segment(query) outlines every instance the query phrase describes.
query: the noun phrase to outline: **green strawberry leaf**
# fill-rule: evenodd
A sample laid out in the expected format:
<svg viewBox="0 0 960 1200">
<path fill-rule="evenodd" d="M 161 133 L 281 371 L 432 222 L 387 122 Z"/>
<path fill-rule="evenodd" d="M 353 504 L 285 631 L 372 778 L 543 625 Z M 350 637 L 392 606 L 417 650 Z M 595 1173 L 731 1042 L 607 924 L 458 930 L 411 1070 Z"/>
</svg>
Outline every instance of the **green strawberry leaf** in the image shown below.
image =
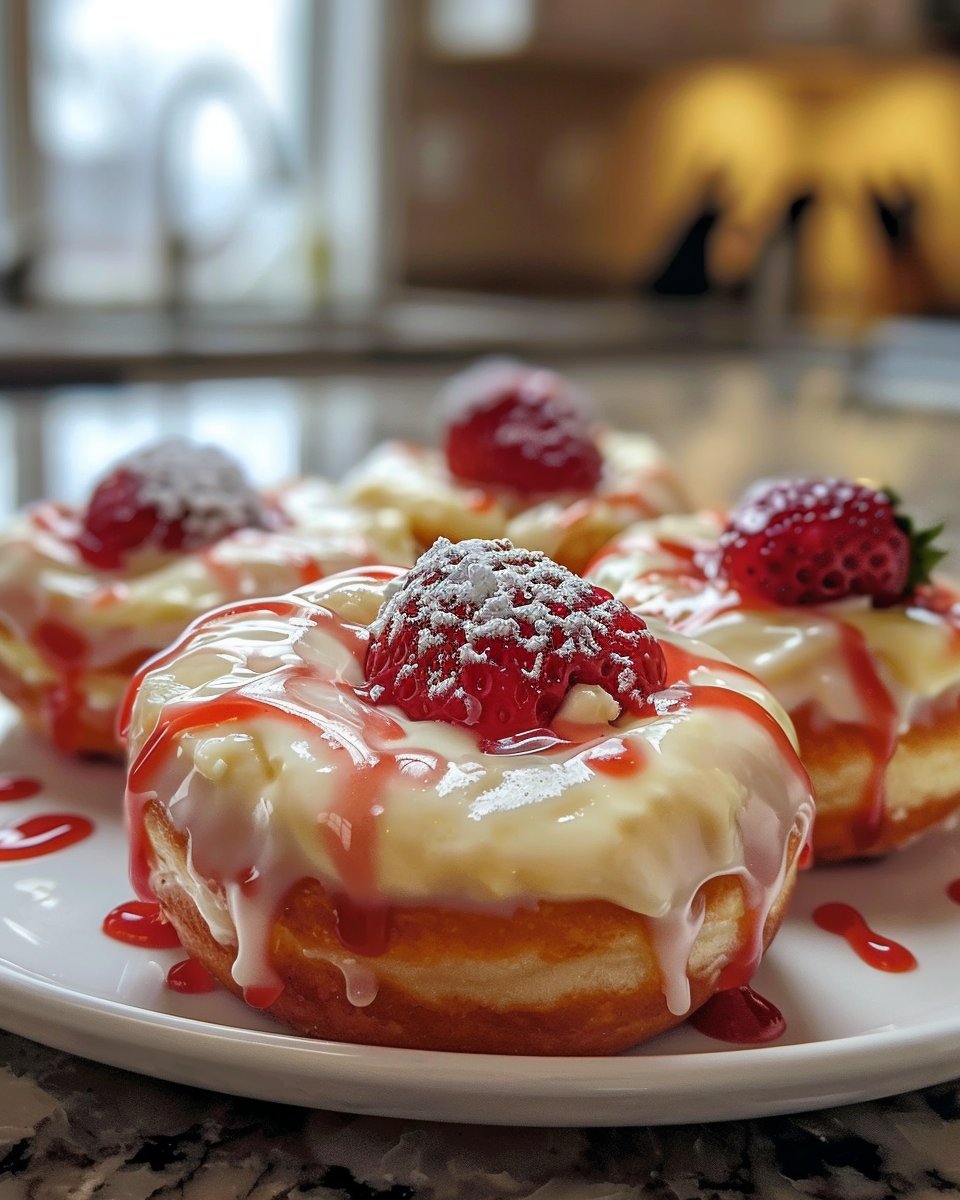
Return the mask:
<svg viewBox="0 0 960 1200">
<path fill-rule="evenodd" d="M 907 536 L 910 542 L 910 563 L 907 582 L 906 593 L 914 591 L 918 586 L 931 582 L 931 576 L 934 569 L 946 557 L 947 552 L 933 544 L 944 528 L 943 522 L 926 529 L 916 529 L 910 517 L 900 514 L 895 514 L 895 523 Z M 886 494 L 893 498 L 893 494 L 885 488 Z"/>
</svg>

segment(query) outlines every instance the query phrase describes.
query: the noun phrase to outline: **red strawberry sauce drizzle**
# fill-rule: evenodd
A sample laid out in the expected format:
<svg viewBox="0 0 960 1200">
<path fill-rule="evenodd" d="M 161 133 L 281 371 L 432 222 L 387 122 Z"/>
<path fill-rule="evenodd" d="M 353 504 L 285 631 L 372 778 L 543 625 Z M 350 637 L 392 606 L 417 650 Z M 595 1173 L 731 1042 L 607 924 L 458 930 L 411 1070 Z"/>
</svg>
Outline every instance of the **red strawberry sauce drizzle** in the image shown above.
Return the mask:
<svg viewBox="0 0 960 1200">
<path fill-rule="evenodd" d="M 0 827 L 0 862 L 19 861 L 41 857 L 67 848 L 84 840 L 92 834 L 94 826 L 87 818 L 73 814 L 60 814 L 52 813 L 29 817 L 16 824 Z"/>
<path fill-rule="evenodd" d="M 167 666 L 174 661 L 199 632 L 220 621 L 256 612 L 269 612 L 281 619 L 300 618 L 304 629 L 310 625 L 314 616 L 322 616 L 327 612 L 305 600 L 292 601 L 283 599 L 260 598 L 226 604 L 194 620 L 171 645 L 142 664 L 131 680 L 118 714 L 118 733 L 121 739 L 126 738 L 136 695 L 147 674 Z M 377 582 L 386 582 L 404 573 L 402 568 L 378 566 L 364 569 L 363 578 Z M 343 624 L 345 643 L 349 649 L 366 641 L 366 631 L 357 626 Z M 340 627 L 335 621 L 330 629 L 335 635 Z"/>
<path fill-rule="evenodd" d="M 173 925 L 163 918 L 159 904 L 154 901 L 140 901 L 134 900 L 120 905 L 109 912 L 102 922 L 102 931 L 114 940 L 143 949 L 172 949 L 181 947 L 180 939 Z M 200 994 L 215 990 L 216 981 L 203 964 L 191 957 L 170 966 L 165 978 L 165 984 L 171 990 L 184 994 Z"/>
<path fill-rule="evenodd" d="M 844 938 L 859 957 L 870 966 L 886 972 L 899 973 L 910 971 L 916 968 L 917 962 L 912 953 L 904 946 L 879 934 L 868 926 L 863 916 L 853 907 L 844 903 L 826 903 L 813 911 L 813 922 L 821 929 Z"/>
<path fill-rule="evenodd" d="M 24 636 L 44 662 L 56 672 L 58 682 L 45 688 L 42 698 L 42 714 L 51 739 L 59 750 L 74 752 L 83 740 L 82 715 L 87 703 L 79 682 L 87 667 L 90 647 L 82 634 L 63 621 L 48 615 L 40 618 Z M 75 513 L 65 507 L 51 503 L 40 503 L 30 509 L 30 520 L 35 529 L 52 537 L 72 550 L 79 527 Z"/>
<path fill-rule="evenodd" d="M 128 732 L 131 714 L 136 695 L 147 674 L 170 664 L 196 635 L 216 621 L 252 612 L 268 612 L 283 619 L 298 615 L 298 607 L 290 603 L 265 599 L 231 604 L 204 615 L 190 624 L 184 631 L 167 649 L 143 663 L 133 676 L 118 712 L 117 727 L 119 738 L 124 739 Z"/>
<path fill-rule="evenodd" d="M 732 710 L 748 717 L 765 729 L 774 740 L 784 760 L 809 790 L 809 779 L 797 759 L 789 738 L 779 722 L 758 703 L 745 694 L 726 687 L 700 685 L 690 691 L 683 707 L 691 708 L 702 706 Z M 667 663 L 668 680 L 686 680 L 699 667 L 713 667 L 726 673 L 739 675 L 752 681 L 750 674 L 735 665 L 692 654 L 672 642 L 664 641 L 662 645 Z"/>
<path fill-rule="evenodd" d="M 595 502 L 590 498 L 583 498 L 576 501 L 560 513 L 557 519 L 557 526 L 562 530 L 567 531 L 581 521 L 589 517 Z"/>
<path fill-rule="evenodd" d="M 611 558 L 615 558 L 632 549 L 639 549 L 646 553 L 664 553 L 676 560 L 676 565 L 659 565 L 644 573 L 643 578 L 658 577 L 671 577 L 695 579 L 697 583 L 703 582 L 703 575 L 696 567 L 696 557 L 702 548 L 693 542 L 687 543 L 655 538 L 651 535 L 643 534 L 616 539 L 594 557 L 586 570 L 591 575 L 599 565 Z"/>
<path fill-rule="evenodd" d="M 48 855 L 83 841 L 94 831 L 93 823 L 83 816 L 72 814 L 45 813 L 28 817 L 17 823 L 0 827 L 0 862 L 22 861 Z M 0 803 L 22 801 L 38 795 L 43 789 L 41 782 L 33 777 L 18 775 L 0 775 Z"/>
<path fill-rule="evenodd" d="M 614 777 L 631 777 L 640 773 L 644 765 L 644 759 L 637 745 L 619 741 L 600 747 L 587 755 L 587 761 L 593 772 Z"/>
<path fill-rule="evenodd" d="M 216 981 L 204 965 L 197 960 L 190 958 L 175 963 L 168 971 L 166 977 L 166 986 L 171 990 L 186 994 L 201 994 L 213 991 L 216 987 Z"/>
<path fill-rule="evenodd" d="M 54 618 L 47 617 L 40 620 L 31 631 L 29 641 L 43 660 L 57 673 L 58 683 L 47 689 L 43 697 L 44 713 L 51 738 L 56 746 L 63 751 L 72 752 L 83 742 L 82 716 L 86 703 L 80 682 L 87 666 L 89 647 L 84 637 L 64 623 Z"/>
<path fill-rule="evenodd" d="M 242 567 L 225 560 L 218 552 L 218 545 L 216 542 L 211 545 L 203 548 L 196 552 L 198 557 L 211 577 L 226 595 L 236 594 L 242 588 Z"/>
<path fill-rule="evenodd" d="M 108 913 L 102 922 L 102 932 L 115 940 L 131 945 L 152 949 L 174 948 L 181 944 L 174 926 L 163 918 L 159 904 L 154 901 L 133 900 L 117 906 Z"/>
<path fill-rule="evenodd" d="M 850 678 L 867 719 L 860 725 L 870 747 L 871 765 L 858 810 L 854 817 L 852 831 L 858 847 L 865 850 L 875 843 L 881 829 L 885 809 L 886 787 L 886 769 L 897 748 L 899 717 L 896 705 L 878 673 L 862 633 L 839 619 L 836 624 L 841 650 Z"/>
<path fill-rule="evenodd" d="M 387 713 L 366 702 L 363 689 L 340 682 L 333 685 L 350 712 L 331 737 L 331 723 L 298 696 L 299 685 L 308 678 L 311 668 L 301 664 L 280 667 L 212 700 L 170 703 L 164 719 L 144 742 L 129 772 L 127 796 L 128 823 L 131 833 L 131 878 L 138 895 L 150 901 L 148 850 L 143 825 L 143 810 L 152 792 L 151 780 L 166 756 L 174 752 L 179 734 L 270 713 L 311 729 L 321 729 L 329 745 L 350 755 L 350 767 L 317 824 L 343 887 L 332 897 L 340 940 L 351 951 L 371 958 L 385 951 L 388 943 L 391 907 L 378 895 L 374 862 L 380 799 L 391 778 L 412 776 L 427 786 L 441 775 L 440 763 L 432 752 L 412 749 L 402 754 L 379 754 L 374 747 L 398 740 L 405 731 Z M 296 622 L 305 630 L 320 623 L 363 663 L 368 634 L 366 628 L 337 620 L 330 611 L 305 601 L 287 599 L 280 601 L 254 601 L 228 606 L 195 622 L 175 646 L 142 668 L 125 704 L 124 725 L 129 722 L 132 697 L 144 673 L 169 663 L 199 630 L 218 620 L 263 610 Z M 763 726 L 806 786 L 806 778 L 781 727 L 760 705 L 741 693 L 720 686 L 685 688 L 674 712 L 703 705 L 735 712 Z M 609 726 L 600 726 L 607 743 L 584 755 L 592 770 L 612 776 L 634 776 L 644 768 L 642 751 L 633 744 L 610 738 Z M 546 728 L 481 746 L 484 753 L 516 754 L 547 753 L 577 744 Z M 760 960 L 765 910 L 754 916 L 743 955 L 723 971 L 724 988 L 744 988 Z M 694 669 L 712 663 L 665 642 L 669 680 L 684 681 Z M 276 986 L 246 988 L 245 998 L 257 1007 L 268 1007 L 280 993 Z M 199 873 L 215 880 L 216 874 L 195 858 Z M 721 670 L 739 672 L 724 662 Z M 256 868 L 243 873 L 253 879 Z M 592 737 L 599 728 L 588 726 Z"/>
<path fill-rule="evenodd" d="M 464 506 L 470 511 L 476 513 L 485 513 L 493 509 L 497 502 L 496 497 L 491 493 L 483 489 L 475 487 L 469 489 L 463 498 Z"/>
<path fill-rule="evenodd" d="M 748 986 L 738 986 L 718 992 L 690 1017 L 690 1024 L 700 1032 L 715 1039 L 736 1044 L 764 1044 L 779 1038 L 786 1031 L 786 1023 L 780 1010 L 768 1000 Z"/>
<path fill-rule="evenodd" d="M 43 788 L 41 782 L 31 777 L 16 775 L 0 775 L 0 803 L 17 801 L 29 798 L 39 793 Z"/>
<path fill-rule="evenodd" d="M 32 639 L 36 648 L 48 661 L 63 667 L 71 667 L 83 661 L 88 649 L 87 642 L 80 633 L 54 618 L 42 618 L 34 628 Z"/>
<path fill-rule="evenodd" d="M 38 530 L 49 534 L 70 546 L 75 543 L 80 525 L 75 512 L 66 506 L 50 502 L 40 502 L 29 510 L 31 524 Z"/>
<path fill-rule="evenodd" d="M 375 957 L 385 953 L 388 947 L 391 912 L 390 906 L 383 904 L 375 905 L 359 904 L 344 893 L 337 893 L 334 898 L 337 934 L 340 941 L 345 948 L 365 957 Z"/>
<path fill-rule="evenodd" d="M 251 589 L 245 586 L 245 569 L 243 563 L 233 563 L 224 558 L 220 552 L 218 542 L 197 552 L 196 552 L 208 573 L 225 595 L 249 594 Z M 290 568 L 297 572 L 298 585 L 306 585 L 321 578 L 327 573 L 321 562 L 314 557 L 303 552 L 298 552 L 294 558 L 291 550 Z M 261 534 L 257 531 L 249 530 L 245 532 L 248 538 L 270 536 Z"/>
<path fill-rule="evenodd" d="M 960 588 L 951 583 L 938 581 L 931 584 L 921 585 L 917 590 L 911 601 L 912 607 L 928 613 L 933 613 L 946 623 L 953 633 L 954 647 L 960 649 Z"/>
</svg>

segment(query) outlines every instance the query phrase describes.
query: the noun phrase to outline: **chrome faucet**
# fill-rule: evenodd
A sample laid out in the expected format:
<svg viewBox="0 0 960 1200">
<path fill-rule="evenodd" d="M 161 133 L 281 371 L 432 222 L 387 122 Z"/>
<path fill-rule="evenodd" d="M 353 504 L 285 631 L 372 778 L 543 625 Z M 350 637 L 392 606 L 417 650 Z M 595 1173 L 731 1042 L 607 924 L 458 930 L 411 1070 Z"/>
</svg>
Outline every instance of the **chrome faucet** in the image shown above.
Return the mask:
<svg viewBox="0 0 960 1200">
<path fill-rule="evenodd" d="M 29 297 L 30 280 L 40 247 L 41 222 L 40 171 L 37 149 L 32 130 L 31 115 L 29 15 L 27 0 L 10 0 L 0 4 L 0 303 L 23 304 Z"/>
<path fill-rule="evenodd" d="M 260 171 L 260 183 L 290 184 L 296 179 L 296 171 L 292 156 L 266 100 L 253 78 L 241 68 L 228 61 L 203 61 L 188 67 L 179 75 L 164 98 L 156 123 L 154 171 L 157 222 L 159 227 L 163 273 L 162 294 L 165 305 L 176 310 L 187 301 L 187 273 L 190 260 L 202 253 L 208 254 L 228 244 L 236 235 L 250 206 L 240 210 L 231 226 L 222 232 L 217 240 L 201 248 L 192 243 L 184 227 L 177 197 L 178 184 L 177 153 L 178 139 L 190 110 L 203 101 L 214 97 L 227 103 L 235 114 Z"/>
</svg>

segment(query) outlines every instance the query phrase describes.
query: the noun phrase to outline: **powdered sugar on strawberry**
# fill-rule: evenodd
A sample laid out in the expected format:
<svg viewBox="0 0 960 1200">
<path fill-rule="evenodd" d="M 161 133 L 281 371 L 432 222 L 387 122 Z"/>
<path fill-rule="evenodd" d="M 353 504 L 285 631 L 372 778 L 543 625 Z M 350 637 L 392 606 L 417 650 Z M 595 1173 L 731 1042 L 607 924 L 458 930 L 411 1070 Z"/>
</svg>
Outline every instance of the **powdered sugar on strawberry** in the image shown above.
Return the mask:
<svg viewBox="0 0 960 1200">
<path fill-rule="evenodd" d="M 200 445 L 176 437 L 151 445 L 120 460 L 96 487 L 85 512 L 77 547 L 91 565 L 110 570 L 122 565 L 125 555 L 144 548 L 190 551 L 208 545 L 236 529 L 269 528 L 274 523 L 270 513 L 240 467 L 230 456 L 214 446 Z"/>
<path fill-rule="evenodd" d="M 606 592 L 581 579 L 540 553 L 514 548 L 509 541 L 473 539 L 455 544 L 441 537 L 392 592 L 372 628 L 366 676 L 378 701 L 397 704 L 412 718 L 444 720 L 475 727 L 487 737 L 500 737 L 548 724 L 575 683 L 598 684 L 624 707 L 637 711 L 664 682 L 665 666 L 660 646 L 642 621 Z"/>
<path fill-rule="evenodd" d="M 172 438 L 145 448 L 125 458 L 121 465 L 140 479 L 138 495 L 142 502 L 155 508 L 162 521 L 170 522 L 181 519 L 187 540 L 205 544 L 231 530 L 250 526 L 262 527 L 267 523 L 263 503 L 238 463 L 222 450 L 212 445 L 197 445 L 181 438 Z"/>
<path fill-rule="evenodd" d="M 452 380 L 443 398 L 446 420 L 445 448 L 448 467 L 456 478 L 533 493 L 593 490 L 602 474 L 602 457 L 591 435 L 580 394 L 564 379 L 553 372 L 509 360 L 496 359 L 481 362 Z"/>
</svg>

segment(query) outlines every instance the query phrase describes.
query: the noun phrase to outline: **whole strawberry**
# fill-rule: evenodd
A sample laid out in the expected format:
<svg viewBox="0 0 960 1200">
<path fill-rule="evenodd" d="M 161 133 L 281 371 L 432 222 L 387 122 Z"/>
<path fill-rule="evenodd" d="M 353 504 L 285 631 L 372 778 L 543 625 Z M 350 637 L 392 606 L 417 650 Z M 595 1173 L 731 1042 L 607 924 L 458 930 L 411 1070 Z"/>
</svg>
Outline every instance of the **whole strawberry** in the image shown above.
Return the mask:
<svg viewBox="0 0 960 1200">
<path fill-rule="evenodd" d="M 120 460 L 96 486 L 85 511 L 76 546 L 85 560 L 99 569 L 120 569 L 129 553 L 149 548 L 165 551 L 195 550 L 243 527 L 267 528 L 271 523 L 270 515 L 238 464 L 220 449 L 177 438 L 153 444 Z"/>
<path fill-rule="evenodd" d="M 915 533 L 909 520 L 898 513 L 894 494 L 845 479 L 828 478 L 774 481 L 755 488 L 731 514 L 719 540 L 715 572 L 746 595 L 783 605 L 819 604 L 857 595 L 870 596 L 878 607 L 897 602 L 926 580 L 942 554 L 930 545 L 942 527 Z"/>
<path fill-rule="evenodd" d="M 661 646 L 642 620 L 604 590 L 586 582 L 540 553 L 514 548 L 509 541 L 473 539 L 454 544 L 442 537 L 423 555 L 385 603 L 371 629 L 365 675 L 373 702 L 398 705 L 412 719 L 443 721 L 469 727 L 486 739 L 499 739 L 548 725 L 575 684 L 597 684 L 625 708 L 639 712 L 649 695 L 663 688 L 667 670 Z"/>
<path fill-rule="evenodd" d="M 455 379 L 448 388 L 445 400 L 447 419 L 445 449 L 448 467 L 452 475 L 467 482 L 506 487 L 526 493 L 549 493 L 593 490 L 601 478 L 602 460 L 572 388 L 557 374 L 506 360 L 495 360 L 478 364 Z"/>
</svg>

